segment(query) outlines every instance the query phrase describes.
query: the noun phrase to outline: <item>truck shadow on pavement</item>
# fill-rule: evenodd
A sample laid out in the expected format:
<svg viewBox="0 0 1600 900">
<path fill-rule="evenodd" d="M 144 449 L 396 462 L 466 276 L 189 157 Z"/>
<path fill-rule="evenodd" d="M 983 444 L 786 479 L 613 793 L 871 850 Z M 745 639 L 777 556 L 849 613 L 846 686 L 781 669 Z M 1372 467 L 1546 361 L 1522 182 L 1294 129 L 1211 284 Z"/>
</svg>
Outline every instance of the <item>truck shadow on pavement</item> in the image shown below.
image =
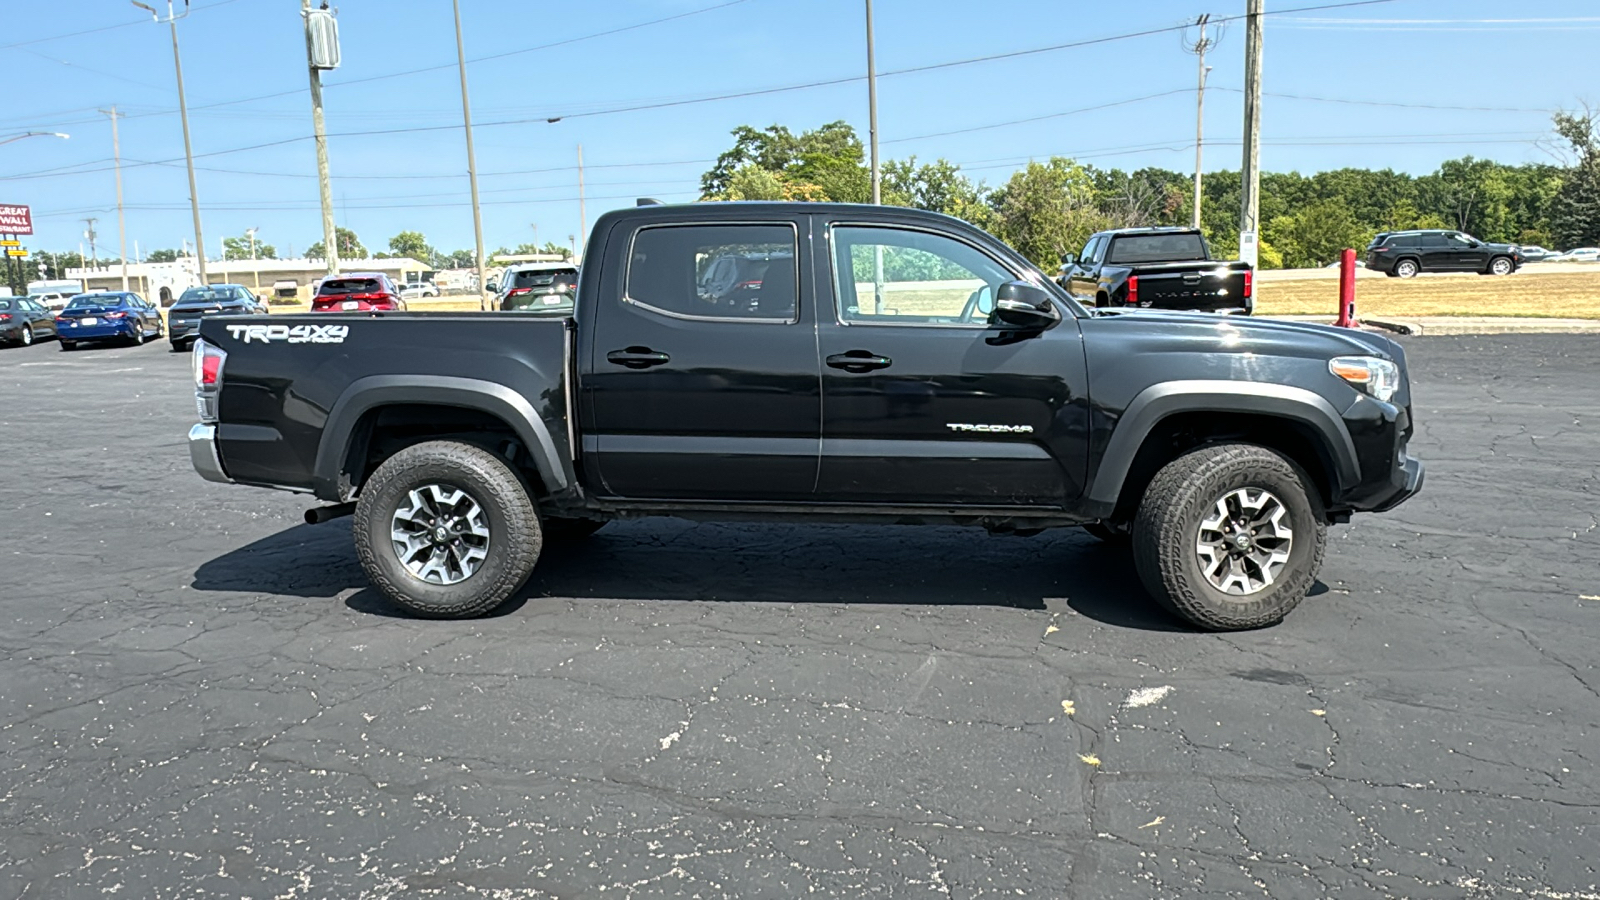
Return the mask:
<svg viewBox="0 0 1600 900">
<path fill-rule="evenodd" d="M 996 536 L 968 528 L 827 525 L 697 524 L 670 519 L 613 523 L 587 540 L 549 543 L 527 585 L 492 615 L 512 615 L 529 602 L 547 598 L 640 601 L 686 601 L 780 604 L 868 604 L 986 606 L 1075 612 L 1115 627 L 1169 632 L 1192 630 L 1164 614 L 1142 590 L 1127 550 L 1105 545 L 1077 529 L 1059 529 L 1031 537 Z M 196 570 L 192 587 L 198 590 L 279 594 L 307 598 L 332 598 L 356 588 L 344 601 L 351 610 L 377 616 L 410 617 L 368 584 L 354 553 L 348 519 L 316 526 L 298 525 L 207 561 Z"/>
</svg>

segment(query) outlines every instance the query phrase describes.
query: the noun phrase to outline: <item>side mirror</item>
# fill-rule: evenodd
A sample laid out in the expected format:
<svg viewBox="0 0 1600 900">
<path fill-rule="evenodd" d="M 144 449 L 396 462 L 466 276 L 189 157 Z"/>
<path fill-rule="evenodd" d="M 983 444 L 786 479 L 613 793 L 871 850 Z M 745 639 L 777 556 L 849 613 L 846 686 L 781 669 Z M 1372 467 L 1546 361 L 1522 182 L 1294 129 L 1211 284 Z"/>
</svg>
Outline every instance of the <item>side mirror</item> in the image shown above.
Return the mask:
<svg viewBox="0 0 1600 900">
<path fill-rule="evenodd" d="M 498 293 L 499 289 L 498 281 L 489 281 L 487 284 L 487 291 L 491 293 Z"/>
<path fill-rule="evenodd" d="M 1066 253 L 1061 258 L 1061 262 L 1064 267 L 1073 267 L 1077 262 L 1077 257 L 1071 253 Z"/>
<path fill-rule="evenodd" d="M 1059 322 L 1061 318 L 1047 291 L 1024 281 L 1012 281 L 1000 285 L 997 291 L 993 319 L 1003 324 L 1025 330 L 1043 330 Z"/>
</svg>

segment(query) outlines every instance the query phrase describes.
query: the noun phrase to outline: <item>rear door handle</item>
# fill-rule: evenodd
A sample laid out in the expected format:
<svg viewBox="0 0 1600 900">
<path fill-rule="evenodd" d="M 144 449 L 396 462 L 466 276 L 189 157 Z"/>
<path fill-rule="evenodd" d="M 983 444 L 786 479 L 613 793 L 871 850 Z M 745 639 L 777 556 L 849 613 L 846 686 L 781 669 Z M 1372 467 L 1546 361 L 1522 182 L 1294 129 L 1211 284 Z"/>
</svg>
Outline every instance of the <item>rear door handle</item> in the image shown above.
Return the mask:
<svg viewBox="0 0 1600 900">
<path fill-rule="evenodd" d="M 606 358 L 609 362 L 634 369 L 642 369 L 670 362 L 670 356 L 665 353 L 654 351 L 646 347 L 629 347 L 622 350 L 615 350 L 608 353 Z"/>
<path fill-rule="evenodd" d="M 847 352 L 831 355 L 825 358 L 826 364 L 831 367 L 855 373 L 861 373 L 889 367 L 893 363 L 890 358 L 874 354 L 870 351 L 860 350 L 852 350 Z"/>
</svg>

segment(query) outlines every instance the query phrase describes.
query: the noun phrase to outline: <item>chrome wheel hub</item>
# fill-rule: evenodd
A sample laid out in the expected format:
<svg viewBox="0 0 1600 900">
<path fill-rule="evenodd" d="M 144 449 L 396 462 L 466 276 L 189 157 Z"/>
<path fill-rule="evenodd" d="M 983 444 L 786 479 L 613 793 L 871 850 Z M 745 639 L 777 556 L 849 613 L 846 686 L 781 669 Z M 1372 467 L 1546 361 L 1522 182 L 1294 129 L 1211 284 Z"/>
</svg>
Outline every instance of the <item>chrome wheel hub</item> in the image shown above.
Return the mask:
<svg viewBox="0 0 1600 900">
<path fill-rule="evenodd" d="M 1201 572 L 1213 588 L 1230 595 L 1247 596 L 1260 592 L 1275 583 L 1289 559 L 1293 540 L 1287 509 L 1280 499 L 1265 489 L 1240 488 L 1229 492 L 1219 499 L 1199 525 L 1196 542 L 1197 558 Z"/>
<path fill-rule="evenodd" d="M 432 584 L 453 585 L 470 577 L 480 569 L 487 557 L 490 538 L 487 515 L 476 501 L 463 490 L 443 484 L 428 484 L 410 491 L 392 517 L 391 538 L 397 558 L 412 576 Z"/>
</svg>

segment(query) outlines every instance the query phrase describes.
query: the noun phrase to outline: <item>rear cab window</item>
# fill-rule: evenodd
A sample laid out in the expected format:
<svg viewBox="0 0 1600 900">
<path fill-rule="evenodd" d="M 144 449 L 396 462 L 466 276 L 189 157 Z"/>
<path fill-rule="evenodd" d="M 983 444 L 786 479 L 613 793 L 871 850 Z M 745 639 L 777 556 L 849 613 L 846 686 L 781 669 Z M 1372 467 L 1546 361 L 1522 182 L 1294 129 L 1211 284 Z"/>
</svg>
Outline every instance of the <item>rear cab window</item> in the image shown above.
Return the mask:
<svg viewBox="0 0 1600 900">
<path fill-rule="evenodd" d="M 1112 241 L 1107 261 L 1112 264 L 1134 264 L 1146 262 L 1194 261 L 1206 261 L 1208 257 L 1201 235 L 1192 233 L 1156 234 L 1117 235 Z"/>
<path fill-rule="evenodd" d="M 318 291 L 319 295 L 338 295 L 380 293 L 384 291 L 382 283 L 378 279 L 364 278 L 335 278 L 324 281 Z"/>
</svg>

